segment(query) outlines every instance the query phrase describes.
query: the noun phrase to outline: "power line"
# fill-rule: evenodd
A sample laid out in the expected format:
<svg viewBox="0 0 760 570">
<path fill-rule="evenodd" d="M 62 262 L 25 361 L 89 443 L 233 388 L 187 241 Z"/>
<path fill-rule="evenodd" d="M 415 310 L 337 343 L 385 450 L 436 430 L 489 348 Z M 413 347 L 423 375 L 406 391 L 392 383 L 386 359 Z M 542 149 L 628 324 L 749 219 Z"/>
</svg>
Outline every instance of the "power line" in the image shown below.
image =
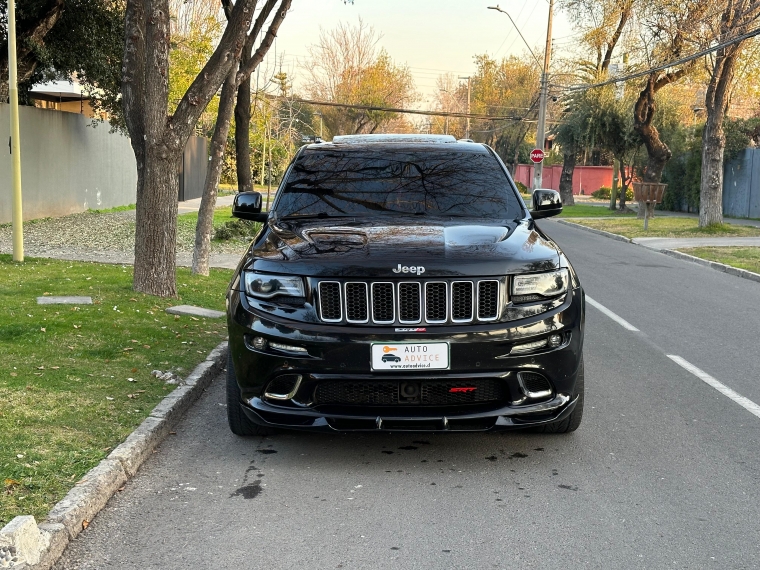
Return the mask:
<svg viewBox="0 0 760 570">
<path fill-rule="evenodd" d="M 300 98 L 292 98 L 291 101 L 320 106 L 324 106 L 342 108 L 348 108 L 364 110 L 423 115 L 428 116 L 436 116 L 485 120 L 503 120 L 521 122 L 535 122 L 519 116 L 494 116 L 470 113 L 417 110 L 354 104 L 337 103 L 333 102 L 312 100 Z"/>
<path fill-rule="evenodd" d="M 710 53 L 750 38 L 760 35 L 760 27 L 741 35 L 733 39 L 719 44 L 688 56 L 667 63 L 652 67 L 646 70 L 615 78 L 594 84 L 588 85 L 580 85 L 567 87 L 566 91 L 581 91 L 600 87 L 639 78 L 650 74 L 656 71 L 661 71 L 671 67 L 675 67 L 702 57 Z"/>
</svg>

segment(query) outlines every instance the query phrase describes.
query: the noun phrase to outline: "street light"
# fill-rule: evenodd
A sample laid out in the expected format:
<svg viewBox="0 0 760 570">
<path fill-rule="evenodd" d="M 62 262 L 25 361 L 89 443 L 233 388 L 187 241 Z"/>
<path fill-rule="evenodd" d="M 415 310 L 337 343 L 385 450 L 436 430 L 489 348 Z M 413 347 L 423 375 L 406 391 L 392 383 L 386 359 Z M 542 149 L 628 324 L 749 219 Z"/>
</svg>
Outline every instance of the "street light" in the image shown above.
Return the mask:
<svg viewBox="0 0 760 570">
<path fill-rule="evenodd" d="M 543 69 L 541 77 L 539 111 L 537 131 L 537 146 L 543 150 L 545 138 L 546 111 L 548 96 L 548 86 L 549 88 L 548 74 L 551 55 L 551 35 L 552 29 L 553 7 L 554 0 L 549 0 L 549 10 L 545 51 Z M 533 189 L 541 188 L 543 184 L 542 180 L 543 160 L 534 166 Z M 503 13 L 508 16 L 536 61 L 538 62 L 538 59 L 533 52 L 517 26 L 509 14 L 498 6 L 487 7 Z"/>
</svg>

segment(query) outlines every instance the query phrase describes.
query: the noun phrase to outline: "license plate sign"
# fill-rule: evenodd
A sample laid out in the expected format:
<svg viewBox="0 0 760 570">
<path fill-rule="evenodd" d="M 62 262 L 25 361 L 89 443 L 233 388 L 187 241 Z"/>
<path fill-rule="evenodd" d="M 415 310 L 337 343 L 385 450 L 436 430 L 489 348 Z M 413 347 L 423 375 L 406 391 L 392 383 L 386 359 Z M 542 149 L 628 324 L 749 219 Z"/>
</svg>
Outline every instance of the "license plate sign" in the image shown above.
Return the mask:
<svg viewBox="0 0 760 570">
<path fill-rule="evenodd" d="M 371 369 L 376 370 L 390 370 L 388 371 L 445 369 L 449 369 L 449 344 L 445 342 L 436 342 L 434 343 L 376 343 L 371 345 Z"/>
</svg>

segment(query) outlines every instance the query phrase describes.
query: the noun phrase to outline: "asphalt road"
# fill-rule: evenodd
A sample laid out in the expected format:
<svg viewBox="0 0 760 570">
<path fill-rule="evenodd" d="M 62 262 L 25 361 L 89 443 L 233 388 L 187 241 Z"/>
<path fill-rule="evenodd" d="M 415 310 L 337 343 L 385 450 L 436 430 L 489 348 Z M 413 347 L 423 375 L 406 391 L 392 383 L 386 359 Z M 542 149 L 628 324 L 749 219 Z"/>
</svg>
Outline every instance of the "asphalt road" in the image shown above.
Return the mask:
<svg viewBox="0 0 760 570">
<path fill-rule="evenodd" d="M 740 395 L 760 404 L 760 365 L 757 360 L 760 331 L 760 285 L 632 245 L 546 221 L 542 226 L 561 243 L 580 275 L 589 296 L 639 331 L 629 330 L 595 307 L 588 307 L 585 356 L 587 397 L 584 422 L 575 434 L 559 436 L 525 434 L 399 435 L 335 435 L 285 434 L 267 438 L 236 438 L 226 428 L 223 379 L 219 377 L 154 456 L 70 546 L 56 569 L 326 568 L 537 568 L 760 568 L 760 417 L 708 384 L 667 356 L 676 355 Z"/>
</svg>

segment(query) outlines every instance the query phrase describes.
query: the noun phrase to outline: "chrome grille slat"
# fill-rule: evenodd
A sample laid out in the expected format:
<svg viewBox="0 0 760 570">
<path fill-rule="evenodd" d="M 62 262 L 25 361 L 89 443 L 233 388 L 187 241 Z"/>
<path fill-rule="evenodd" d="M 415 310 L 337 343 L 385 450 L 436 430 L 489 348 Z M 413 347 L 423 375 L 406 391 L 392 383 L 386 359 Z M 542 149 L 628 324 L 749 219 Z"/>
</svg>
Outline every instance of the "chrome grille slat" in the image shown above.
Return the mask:
<svg viewBox="0 0 760 570">
<path fill-rule="evenodd" d="M 343 306 L 340 283 L 336 281 L 324 281 L 319 283 L 319 294 L 321 319 L 326 322 L 340 322 L 342 319 L 342 306 Z"/>
<path fill-rule="evenodd" d="M 492 279 L 401 281 L 371 281 L 327 280 L 317 282 L 318 300 L 320 318 L 323 322 L 338 323 L 386 325 L 397 324 L 405 325 L 424 324 L 458 324 L 496 321 L 500 319 L 504 279 Z"/>
<path fill-rule="evenodd" d="M 436 282 L 431 281 L 425 284 L 425 320 L 429 323 L 446 323 L 448 315 L 448 288 L 446 283 L 438 281 Z"/>
<path fill-rule="evenodd" d="M 499 282 L 496 280 L 483 280 L 478 282 L 477 303 L 478 310 L 477 317 L 479 321 L 489 321 L 496 320 L 499 315 Z"/>
<path fill-rule="evenodd" d="M 399 322 L 402 324 L 416 324 L 421 322 L 421 287 L 419 282 L 400 282 L 398 285 L 398 308 Z"/>
<path fill-rule="evenodd" d="M 345 300 L 346 318 L 347 322 L 358 324 L 369 322 L 369 300 L 367 283 L 363 282 L 347 282 L 345 285 Z"/>
<path fill-rule="evenodd" d="M 469 322 L 473 321 L 474 307 L 473 281 L 455 281 L 451 283 L 451 314 L 452 322 L 458 323 L 461 322 Z"/>
<path fill-rule="evenodd" d="M 375 282 L 371 284 L 372 302 L 372 319 L 375 324 L 391 324 L 395 322 L 395 288 L 393 283 L 389 282 Z"/>
</svg>

